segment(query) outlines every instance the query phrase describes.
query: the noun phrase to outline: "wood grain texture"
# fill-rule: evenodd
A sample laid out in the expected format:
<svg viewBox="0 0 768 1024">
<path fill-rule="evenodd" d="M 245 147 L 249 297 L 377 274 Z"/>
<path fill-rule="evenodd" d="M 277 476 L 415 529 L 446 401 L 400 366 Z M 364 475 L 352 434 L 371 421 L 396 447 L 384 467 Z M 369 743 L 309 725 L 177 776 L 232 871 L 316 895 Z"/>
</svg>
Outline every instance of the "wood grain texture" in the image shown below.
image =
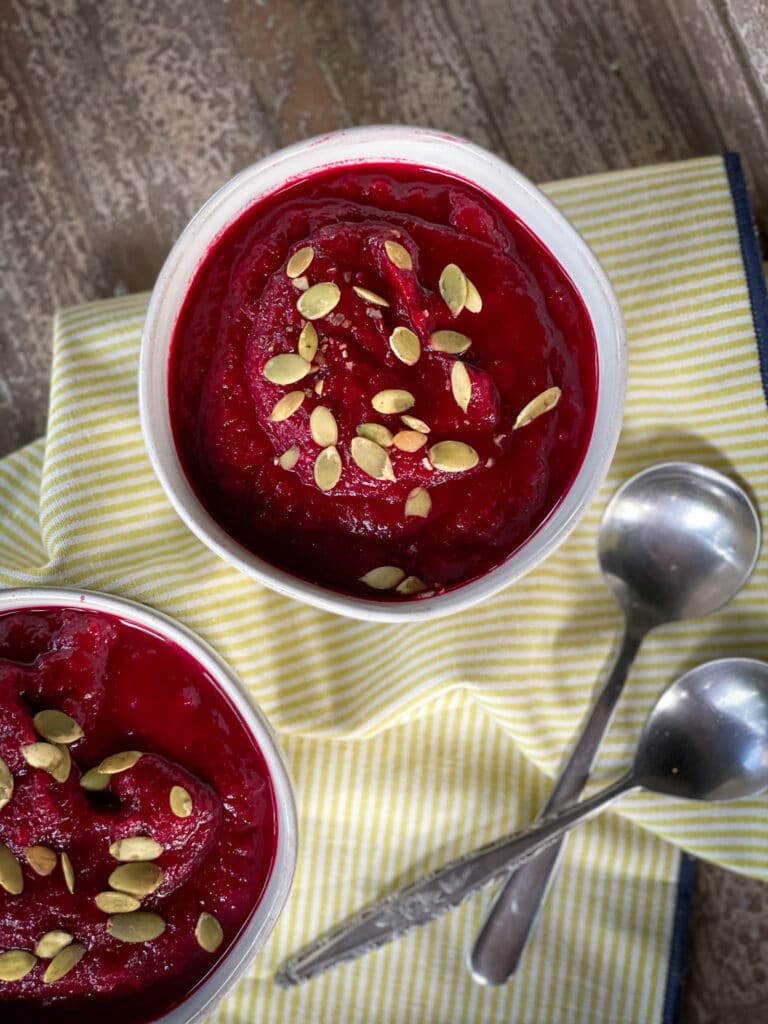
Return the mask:
<svg viewBox="0 0 768 1024">
<path fill-rule="evenodd" d="M 744 158 L 761 224 L 768 226 L 768 4 L 763 0 L 477 0 L 392 0 L 386 5 L 357 0 L 89 0 L 0 0 L 0 264 L 4 286 L 0 322 L 0 456 L 45 431 L 51 312 L 58 306 L 150 287 L 174 238 L 203 200 L 235 171 L 279 146 L 336 127 L 377 122 L 423 124 L 456 132 L 492 149 L 538 181 L 737 149 Z M 767 887 L 702 865 L 699 878 L 682 1024 L 768 1020 L 768 963 Z"/>
</svg>

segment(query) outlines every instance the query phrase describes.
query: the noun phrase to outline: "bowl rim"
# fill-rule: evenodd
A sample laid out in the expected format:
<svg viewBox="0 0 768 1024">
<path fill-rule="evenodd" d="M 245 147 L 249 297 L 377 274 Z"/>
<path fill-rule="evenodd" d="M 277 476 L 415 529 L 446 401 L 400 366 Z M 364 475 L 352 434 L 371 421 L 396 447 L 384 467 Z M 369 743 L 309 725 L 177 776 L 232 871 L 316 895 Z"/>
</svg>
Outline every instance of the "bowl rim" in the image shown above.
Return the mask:
<svg viewBox="0 0 768 1024">
<path fill-rule="evenodd" d="M 628 364 L 625 330 L 618 300 L 596 255 L 557 207 L 531 182 L 507 162 L 464 138 L 431 129 L 400 125 L 373 125 L 330 132 L 286 147 L 246 167 L 217 190 L 188 222 L 166 259 L 153 289 L 143 330 L 139 366 L 139 402 L 141 426 L 147 452 L 167 497 L 188 528 L 224 561 L 281 594 L 325 610 L 368 621 L 398 622 L 423 621 L 466 609 L 505 588 L 542 562 L 571 532 L 598 491 L 613 458 L 622 423 Z M 187 288 L 211 245 L 238 216 L 264 196 L 321 168 L 377 162 L 413 163 L 443 171 L 476 184 L 523 221 L 568 273 L 586 306 L 595 331 L 598 368 L 597 401 L 591 435 L 580 466 L 567 491 L 533 533 L 500 564 L 479 577 L 434 596 L 408 601 L 375 600 L 341 593 L 300 578 L 251 553 L 225 531 L 202 505 L 182 468 L 173 439 L 167 399 L 168 357 L 173 332 Z M 490 182 L 503 183 L 502 195 Z"/>
<path fill-rule="evenodd" d="M 236 673 L 211 645 L 190 628 L 166 614 L 131 599 L 87 589 L 43 585 L 0 588 L 0 614 L 23 609 L 64 608 L 105 613 L 146 629 L 178 645 L 209 673 L 226 697 L 232 702 L 259 749 L 267 765 L 273 789 L 278 823 L 275 857 L 271 873 L 260 900 L 229 949 L 211 970 L 182 998 L 152 1020 L 152 1024 L 193 1024 L 205 1018 L 241 977 L 271 933 L 289 895 L 295 872 L 298 850 L 298 821 L 293 787 L 273 728 Z"/>
</svg>

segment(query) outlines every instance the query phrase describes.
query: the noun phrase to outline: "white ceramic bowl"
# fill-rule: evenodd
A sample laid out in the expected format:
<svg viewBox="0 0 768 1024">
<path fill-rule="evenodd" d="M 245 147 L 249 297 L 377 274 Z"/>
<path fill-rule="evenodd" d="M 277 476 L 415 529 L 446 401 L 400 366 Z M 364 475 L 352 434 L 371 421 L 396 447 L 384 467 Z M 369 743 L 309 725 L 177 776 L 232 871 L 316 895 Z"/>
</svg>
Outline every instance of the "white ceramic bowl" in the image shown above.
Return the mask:
<svg viewBox="0 0 768 1024">
<path fill-rule="evenodd" d="M 517 580 L 547 557 L 574 527 L 599 487 L 612 459 L 621 426 L 626 383 L 627 359 L 623 323 L 617 299 L 596 257 L 568 221 L 536 187 L 501 159 L 465 140 L 430 130 L 400 126 L 373 126 L 336 132 L 286 148 L 247 168 L 220 189 L 191 220 L 167 258 L 153 292 L 144 329 L 139 374 L 141 420 L 147 449 L 159 478 L 178 514 L 200 539 L 229 563 L 280 593 L 347 616 L 382 621 L 415 621 L 441 616 L 473 605 Z M 598 395 L 593 431 L 580 470 L 562 500 L 532 536 L 501 565 L 477 579 L 442 594 L 418 600 L 389 602 L 344 595 L 298 578 L 266 562 L 240 545 L 209 514 L 193 492 L 178 458 L 172 434 L 167 396 L 169 353 L 173 330 L 184 298 L 201 260 L 222 231 L 258 200 L 279 190 L 286 183 L 321 169 L 350 164 L 398 161 L 443 171 L 473 182 L 518 216 L 546 246 L 568 273 L 587 307 L 597 339 Z"/>
<path fill-rule="evenodd" d="M 266 942 L 286 902 L 293 878 L 297 856 L 298 836 L 296 811 L 291 783 L 276 739 L 264 715 L 250 697 L 233 671 L 202 639 L 185 627 L 157 611 L 128 600 L 90 591 L 41 587 L 0 590 L 0 613 L 30 608 L 68 608 L 101 612 L 138 626 L 175 644 L 189 654 L 211 677 L 232 705 L 250 733 L 268 768 L 273 788 L 277 818 L 277 846 L 272 871 L 260 901 L 233 944 L 211 972 L 184 998 L 161 1016 L 154 1018 L 153 1024 L 194 1024 L 207 1016 L 248 967 L 254 955 Z"/>
</svg>

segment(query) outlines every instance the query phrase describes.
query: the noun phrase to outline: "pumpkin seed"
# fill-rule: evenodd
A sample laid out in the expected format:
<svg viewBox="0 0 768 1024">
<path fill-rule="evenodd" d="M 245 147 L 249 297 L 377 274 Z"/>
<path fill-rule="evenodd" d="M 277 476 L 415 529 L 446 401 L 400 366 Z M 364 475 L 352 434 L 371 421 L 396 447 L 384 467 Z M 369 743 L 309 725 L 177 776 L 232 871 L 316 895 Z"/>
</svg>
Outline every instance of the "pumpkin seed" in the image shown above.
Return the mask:
<svg viewBox="0 0 768 1024">
<path fill-rule="evenodd" d="M 55 956 L 48 966 L 43 976 L 44 983 L 53 983 L 61 979 L 75 967 L 85 955 L 86 949 L 84 945 L 77 943 L 69 944 Z"/>
<path fill-rule="evenodd" d="M 470 446 L 462 442 L 454 441 L 443 441 L 432 446 L 429 451 L 429 457 L 435 468 L 448 472 L 461 472 L 472 468 L 478 464 L 479 460 L 478 453 Z"/>
<path fill-rule="evenodd" d="M 394 435 L 393 441 L 393 445 L 400 450 L 407 452 L 414 452 L 418 450 L 426 444 L 427 438 L 425 434 L 414 430 L 403 430 Z"/>
<path fill-rule="evenodd" d="M 323 282 L 313 285 L 301 294 L 297 302 L 297 308 L 300 314 L 308 320 L 320 319 L 332 311 L 339 302 L 341 295 L 339 287 L 334 282 Z"/>
<path fill-rule="evenodd" d="M 36 958 L 28 951 L 17 949 L 13 949 L 0 954 L 0 981 L 11 982 L 21 980 L 33 969 L 36 963 Z"/>
<path fill-rule="evenodd" d="M 386 389 L 377 393 L 372 400 L 372 405 L 375 410 L 382 414 L 395 414 L 405 412 L 415 405 L 415 398 L 410 392 L 400 389 Z"/>
<path fill-rule="evenodd" d="M 442 352 L 453 355 L 458 355 L 462 354 L 468 350 L 472 343 L 470 338 L 460 332 L 449 330 L 440 330 L 435 332 L 431 335 L 430 342 L 431 347 Z"/>
<path fill-rule="evenodd" d="M 124 862 L 151 861 L 160 856 L 164 851 L 164 847 L 150 837 L 140 835 L 118 840 L 110 845 L 109 850 L 111 856 L 117 860 Z"/>
<path fill-rule="evenodd" d="M 398 326 L 392 332 L 389 338 L 390 347 L 399 360 L 408 365 L 414 365 L 419 359 L 421 352 L 421 345 L 418 336 L 409 328 L 402 326 Z"/>
<path fill-rule="evenodd" d="M 477 313 L 481 312 L 483 305 L 482 298 L 476 287 L 469 278 L 466 278 L 467 284 L 467 296 L 465 304 L 465 308 L 472 313 Z"/>
<path fill-rule="evenodd" d="M 459 315 L 466 303 L 468 290 L 466 277 L 463 272 L 456 264 L 450 263 L 442 271 L 439 281 L 439 290 L 444 301 L 454 315 Z"/>
<path fill-rule="evenodd" d="M 393 434 L 388 428 L 383 425 L 375 423 L 362 423 L 357 426 L 356 431 L 358 436 L 369 439 L 382 447 L 388 447 L 392 444 L 393 438 Z"/>
<path fill-rule="evenodd" d="M 371 570 L 361 577 L 360 581 L 373 589 L 380 590 L 389 590 L 395 588 L 405 577 L 405 572 L 397 567 L 389 566 L 381 566 Z"/>
<path fill-rule="evenodd" d="M 524 406 L 518 415 L 512 429 L 517 429 L 528 424 L 533 420 L 555 407 L 559 402 L 561 395 L 561 389 L 556 386 L 549 388 L 542 392 Z"/>
<path fill-rule="evenodd" d="M 314 464 L 314 478 L 317 485 L 324 492 L 330 491 L 336 486 L 340 479 L 342 471 L 342 465 L 339 453 L 335 445 L 324 448 L 319 454 Z"/>
<path fill-rule="evenodd" d="M 368 289 L 355 285 L 354 284 L 353 290 L 357 295 L 365 301 L 371 304 L 382 307 L 389 307 L 389 302 L 388 301 L 376 293 Z"/>
<path fill-rule="evenodd" d="M 68 715 L 56 709 L 50 709 L 39 712 L 34 716 L 33 721 L 36 730 L 40 736 L 54 744 L 66 744 L 75 742 L 84 736 L 83 731 L 80 725 Z"/>
<path fill-rule="evenodd" d="M 314 441 L 323 448 L 336 445 L 338 438 L 338 427 L 332 412 L 327 407 L 317 406 L 312 412 L 310 418 L 310 432 Z"/>
<path fill-rule="evenodd" d="M 156 891 L 162 883 L 164 878 L 164 873 L 156 864 L 148 862 L 132 862 L 116 868 L 109 876 L 108 883 L 112 889 L 125 893 L 140 899 Z"/>
<path fill-rule="evenodd" d="M 140 900 L 133 896 L 126 893 L 113 891 L 106 891 L 98 894 L 95 898 L 95 902 L 98 909 L 107 914 L 124 913 L 129 913 L 139 909 L 141 906 Z"/>
<path fill-rule="evenodd" d="M 422 487 L 415 487 L 407 496 L 405 507 L 405 512 L 406 516 L 410 516 L 426 518 L 429 514 L 432 505 L 432 501 L 428 491 Z"/>
<path fill-rule="evenodd" d="M 294 252 L 288 261 L 286 268 L 286 273 L 289 278 L 296 278 L 303 274 L 308 269 L 314 258 L 315 252 L 312 246 L 308 245 L 301 248 Z"/>
<path fill-rule="evenodd" d="M 430 434 L 430 427 L 422 420 L 409 414 L 405 414 L 400 417 L 401 421 L 406 426 L 412 429 L 425 434 Z"/>
<path fill-rule="evenodd" d="M 294 445 L 288 449 L 278 458 L 278 462 L 283 469 L 288 470 L 292 470 L 298 462 L 300 455 L 300 449 Z"/>
<path fill-rule="evenodd" d="M 70 894 L 74 894 L 75 882 L 75 872 L 71 860 L 66 852 L 61 852 L 61 865 L 66 887 Z"/>
<path fill-rule="evenodd" d="M 66 766 L 67 757 L 61 748 L 46 742 L 38 742 L 21 746 L 21 751 L 25 760 L 31 767 L 41 769 L 51 774 L 56 770 L 60 771 Z"/>
<path fill-rule="evenodd" d="M 124 751 L 110 756 L 105 759 L 98 765 L 96 770 L 101 774 L 110 775 L 121 773 L 135 766 L 142 757 L 142 753 L 137 751 Z"/>
<path fill-rule="evenodd" d="M 406 248 L 396 241 L 388 240 L 384 244 L 385 250 L 390 261 L 400 269 L 407 270 L 412 270 L 413 266 L 411 255 Z"/>
<path fill-rule="evenodd" d="M 310 321 L 307 321 L 302 328 L 299 337 L 297 348 L 298 354 L 308 362 L 312 362 L 317 352 L 319 340 L 316 329 Z"/>
<path fill-rule="evenodd" d="M 411 595 L 419 593 L 427 589 L 426 584 L 419 578 L 415 576 L 408 576 L 395 588 L 397 592 L 403 595 Z"/>
<path fill-rule="evenodd" d="M 307 376 L 311 370 L 311 364 L 296 353 L 283 353 L 269 359 L 265 365 L 263 372 L 264 377 L 271 382 L 278 385 L 286 385 L 295 383 Z"/>
<path fill-rule="evenodd" d="M 154 940 L 164 933 L 166 927 L 165 922 L 158 914 L 144 911 L 135 911 L 128 913 L 122 913 L 111 916 L 107 923 L 107 931 L 113 937 L 123 942 L 130 943 L 136 943 Z"/>
<path fill-rule="evenodd" d="M 0 756 L 0 810 L 7 805 L 13 795 L 14 787 L 14 777 L 4 760 Z"/>
<path fill-rule="evenodd" d="M 456 360 L 453 365 L 451 372 L 451 385 L 453 396 L 456 402 L 463 411 L 467 413 L 472 391 L 472 385 L 470 377 L 465 365 L 460 361 Z"/>
<path fill-rule="evenodd" d="M 35 955 L 39 958 L 48 960 L 52 959 L 63 949 L 71 944 L 74 940 L 74 936 L 63 930 L 52 930 L 43 935 L 37 943 L 35 950 Z"/>
<path fill-rule="evenodd" d="M 384 448 L 367 438 L 358 436 L 351 440 L 351 452 L 353 460 L 362 471 L 374 479 L 394 481 L 395 476 L 389 455 Z"/>
<path fill-rule="evenodd" d="M 80 778 L 80 786 L 86 790 L 94 792 L 106 789 L 110 781 L 110 776 L 101 772 L 96 768 L 91 768 Z"/>
<path fill-rule="evenodd" d="M 189 792 L 182 786 L 176 785 L 171 788 L 169 799 L 170 806 L 173 814 L 178 817 L 183 818 L 189 817 L 192 813 L 193 807 L 193 801 Z"/>
<path fill-rule="evenodd" d="M 39 875 L 44 877 L 50 875 L 56 867 L 57 859 L 57 855 L 55 851 L 44 845 L 35 845 L 28 847 L 24 847 L 23 851 L 27 861 L 34 871 Z"/>
<path fill-rule="evenodd" d="M 202 912 L 198 919 L 195 931 L 196 938 L 199 945 L 208 952 L 212 953 L 216 951 L 223 941 L 224 935 L 220 924 L 214 916 L 207 912 Z"/>
<path fill-rule="evenodd" d="M 23 892 L 24 882 L 21 867 L 17 858 L 5 843 L 0 842 L 0 886 L 11 895 L 18 895 Z"/>
<path fill-rule="evenodd" d="M 297 390 L 286 394 L 276 403 L 271 412 L 269 418 L 271 422 L 281 422 L 289 418 L 300 407 L 304 400 L 305 396 L 305 391 Z"/>
<path fill-rule="evenodd" d="M 52 768 L 50 773 L 56 781 L 63 783 L 67 781 L 71 771 L 72 763 L 70 754 L 67 746 L 63 744 L 56 744 L 57 748 L 60 752 L 62 756 L 62 761 L 60 765 Z"/>
</svg>

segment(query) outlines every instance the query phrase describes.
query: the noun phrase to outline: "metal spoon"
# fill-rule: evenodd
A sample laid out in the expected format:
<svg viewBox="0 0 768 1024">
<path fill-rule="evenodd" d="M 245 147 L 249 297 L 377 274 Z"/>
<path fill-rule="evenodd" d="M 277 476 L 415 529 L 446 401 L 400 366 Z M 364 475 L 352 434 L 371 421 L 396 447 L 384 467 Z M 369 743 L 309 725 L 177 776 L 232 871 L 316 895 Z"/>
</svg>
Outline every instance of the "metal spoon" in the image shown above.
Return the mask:
<svg viewBox="0 0 768 1024">
<path fill-rule="evenodd" d="M 579 822 L 629 791 L 641 787 L 653 792 L 690 799 L 713 801 L 752 796 L 768 787 L 768 664 L 751 659 L 731 658 L 706 663 L 682 676 L 666 690 L 647 718 L 637 746 L 632 768 L 625 776 L 601 792 L 535 825 L 469 853 L 352 916 L 283 964 L 275 979 L 283 988 L 303 981 L 337 964 L 355 958 L 394 939 L 462 902 L 468 895 L 510 866 L 520 866 Z"/>
<path fill-rule="evenodd" d="M 657 465 L 631 478 L 617 491 L 605 510 L 598 536 L 598 556 L 605 579 L 625 615 L 624 635 L 610 674 L 589 714 L 541 814 L 542 818 L 575 799 L 581 793 L 641 642 L 649 630 L 671 621 L 710 614 L 729 601 L 748 580 L 759 554 L 761 533 L 759 516 L 743 490 L 725 476 L 701 466 L 682 462 Z M 468 960 L 473 975 L 481 983 L 502 984 L 515 972 L 556 863 L 561 844 L 552 845 L 507 879 L 484 921 Z"/>
</svg>

